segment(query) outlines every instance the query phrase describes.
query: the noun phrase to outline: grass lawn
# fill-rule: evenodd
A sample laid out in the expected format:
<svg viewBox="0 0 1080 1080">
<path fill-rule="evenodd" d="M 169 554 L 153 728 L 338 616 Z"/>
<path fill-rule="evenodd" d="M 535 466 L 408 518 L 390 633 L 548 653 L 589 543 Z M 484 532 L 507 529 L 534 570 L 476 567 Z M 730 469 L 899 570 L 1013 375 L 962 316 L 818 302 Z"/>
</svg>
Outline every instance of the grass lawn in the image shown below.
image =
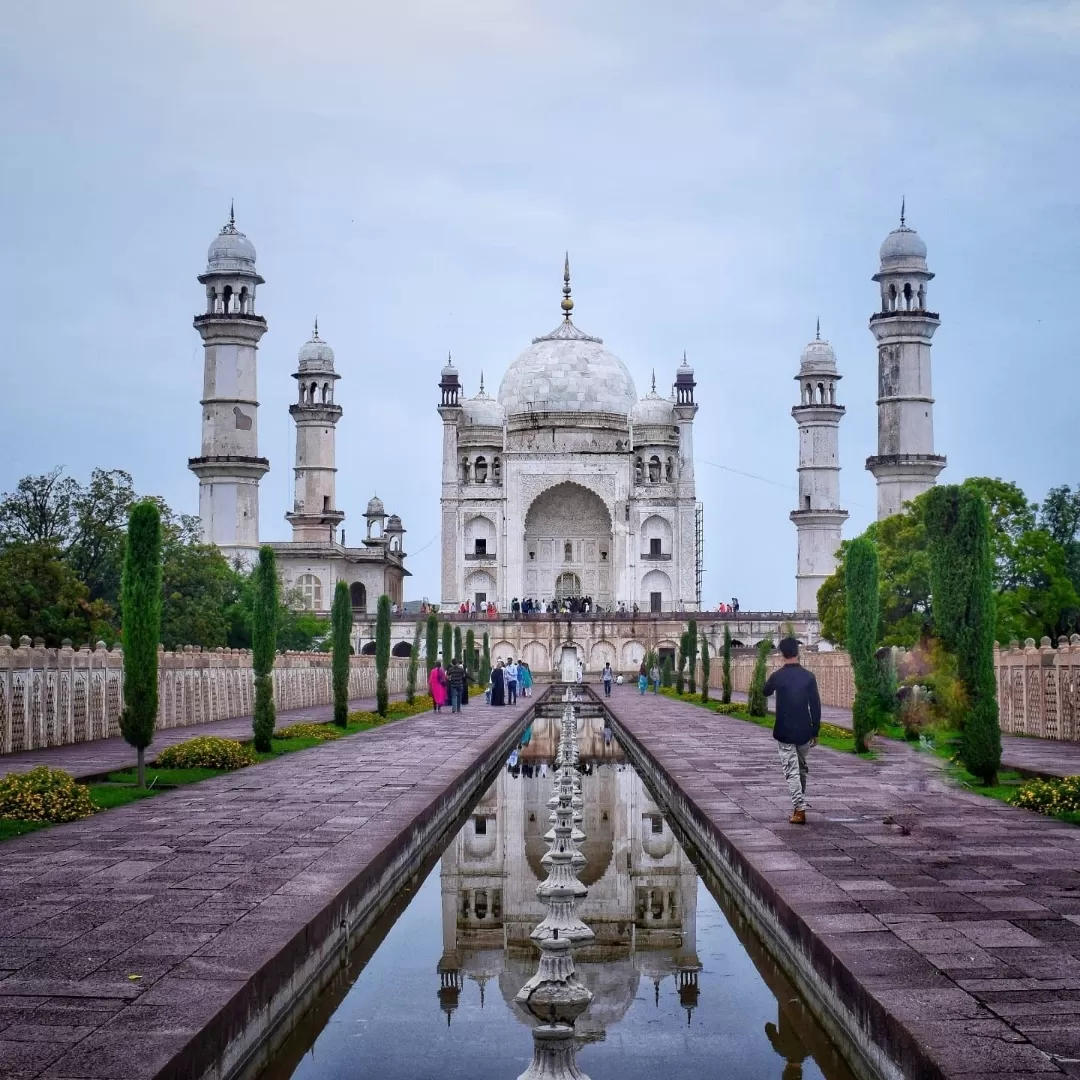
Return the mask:
<svg viewBox="0 0 1080 1080">
<path fill-rule="evenodd" d="M 135 767 L 109 773 L 105 779 L 88 782 L 91 801 L 100 812 L 157 795 L 165 791 L 199 782 L 221 775 L 229 770 L 209 768 L 158 768 L 149 762 L 146 768 L 146 789 L 136 787 L 137 774 Z M 328 726 L 341 737 L 357 734 L 394 721 L 423 713 L 431 708 L 431 697 L 418 695 L 413 705 L 409 706 L 402 701 L 392 702 L 385 718 L 374 712 L 356 711 L 349 714 L 347 727 L 343 728 Z M 272 760 L 285 754 L 308 749 L 336 740 L 310 737 L 273 738 L 271 751 L 255 754 L 257 763 Z M 51 826 L 53 822 L 0 818 L 0 841 Z"/>
</svg>

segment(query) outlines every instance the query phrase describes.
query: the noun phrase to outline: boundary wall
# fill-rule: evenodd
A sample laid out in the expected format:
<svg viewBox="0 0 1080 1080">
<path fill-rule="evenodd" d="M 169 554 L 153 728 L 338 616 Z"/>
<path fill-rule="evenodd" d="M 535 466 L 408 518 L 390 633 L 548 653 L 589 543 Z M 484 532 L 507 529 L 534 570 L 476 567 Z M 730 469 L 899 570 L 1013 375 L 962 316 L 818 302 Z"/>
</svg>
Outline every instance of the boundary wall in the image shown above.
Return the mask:
<svg viewBox="0 0 1080 1080">
<path fill-rule="evenodd" d="M 95 647 L 48 649 L 23 638 L 15 648 L 7 635 L 0 636 L 0 754 L 87 741 L 120 735 L 119 720 L 123 707 L 123 654 L 118 645 L 109 650 L 101 641 Z M 209 649 L 187 646 L 181 651 L 159 651 L 159 728 L 196 725 L 252 714 L 254 699 L 254 674 L 250 650 Z M 275 703 L 278 711 L 332 704 L 331 657 L 329 653 L 286 653 L 276 656 L 273 677 Z M 374 657 L 351 657 L 349 699 L 373 698 L 377 689 Z M 388 675 L 389 693 L 403 693 L 406 687 L 408 660 L 391 658 Z"/>
</svg>

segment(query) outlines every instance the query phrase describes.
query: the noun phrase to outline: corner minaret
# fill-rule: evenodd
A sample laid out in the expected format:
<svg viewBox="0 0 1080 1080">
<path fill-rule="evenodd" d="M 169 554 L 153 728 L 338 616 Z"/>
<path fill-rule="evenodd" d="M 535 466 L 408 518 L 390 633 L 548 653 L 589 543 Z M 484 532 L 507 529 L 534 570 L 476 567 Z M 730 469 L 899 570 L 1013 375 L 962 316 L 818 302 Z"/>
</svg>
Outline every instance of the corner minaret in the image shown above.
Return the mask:
<svg viewBox="0 0 1080 1080">
<path fill-rule="evenodd" d="M 836 385 L 841 377 L 837 370 L 834 351 L 828 341 L 820 339 L 820 320 L 816 336 L 804 349 L 797 379 L 800 389 L 800 403 L 791 410 L 799 429 L 799 507 L 789 515 L 798 530 L 797 585 L 796 611 L 817 613 L 817 589 L 835 571 L 843 524 L 849 514 L 839 504 L 838 426 L 846 408 L 836 403 Z"/>
<path fill-rule="evenodd" d="M 298 380 L 299 398 L 288 409 L 296 424 L 295 480 L 293 509 L 284 516 L 293 528 L 293 542 L 334 542 L 338 528 L 346 515 L 337 509 L 335 492 L 336 466 L 335 440 L 337 423 L 344 410 L 334 402 L 335 383 L 341 376 L 335 372 L 333 350 L 320 338 L 316 319 L 312 337 L 298 352 L 298 368 L 293 377 Z"/>
<path fill-rule="evenodd" d="M 444 604 L 451 605 L 461 601 L 457 594 L 457 532 L 459 498 L 457 457 L 458 443 L 458 430 L 463 414 L 459 374 L 449 354 L 442 370 L 439 384 L 440 400 L 438 410 L 443 422 L 441 506 L 442 517 L 441 538 L 442 547 L 441 570 L 441 599 Z"/>
<path fill-rule="evenodd" d="M 268 460 L 258 456 L 257 431 L 257 346 L 267 327 L 265 319 L 255 313 L 255 291 L 265 281 L 256 271 L 254 246 L 237 228 L 231 208 L 230 219 L 209 247 L 207 269 L 197 280 L 206 287 L 206 310 L 193 320 L 204 341 L 204 388 L 202 398 L 202 443 L 200 456 L 189 459 L 189 468 L 198 476 L 200 484 L 199 512 L 204 542 L 218 546 L 229 560 L 251 565 L 257 556 L 259 544 L 259 481 L 269 468 Z"/>
<path fill-rule="evenodd" d="M 878 343 L 878 454 L 867 459 L 866 466 L 878 483 L 878 520 L 900 513 L 904 504 L 929 489 L 947 463 L 945 457 L 934 454 L 933 405 L 931 378 L 931 340 L 939 324 L 939 316 L 927 309 L 927 283 L 935 276 L 927 269 L 925 245 L 916 232 L 906 226 L 903 204 L 899 227 L 890 233 L 880 248 L 880 269 L 872 278 L 880 284 L 881 310 L 871 316 L 869 326 Z"/>
</svg>

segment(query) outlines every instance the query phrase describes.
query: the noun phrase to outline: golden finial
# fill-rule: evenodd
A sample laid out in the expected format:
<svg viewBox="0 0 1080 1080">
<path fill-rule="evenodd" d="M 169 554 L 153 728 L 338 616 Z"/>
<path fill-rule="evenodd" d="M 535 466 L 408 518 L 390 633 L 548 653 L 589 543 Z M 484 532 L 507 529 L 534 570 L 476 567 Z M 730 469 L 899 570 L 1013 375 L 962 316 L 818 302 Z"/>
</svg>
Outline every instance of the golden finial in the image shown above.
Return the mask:
<svg viewBox="0 0 1080 1080">
<path fill-rule="evenodd" d="M 563 298 L 561 302 L 561 307 L 566 321 L 569 322 L 574 305 L 571 295 L 570 272 L 568 251 L 565 256 L 563 282 Z"/>
</svg>

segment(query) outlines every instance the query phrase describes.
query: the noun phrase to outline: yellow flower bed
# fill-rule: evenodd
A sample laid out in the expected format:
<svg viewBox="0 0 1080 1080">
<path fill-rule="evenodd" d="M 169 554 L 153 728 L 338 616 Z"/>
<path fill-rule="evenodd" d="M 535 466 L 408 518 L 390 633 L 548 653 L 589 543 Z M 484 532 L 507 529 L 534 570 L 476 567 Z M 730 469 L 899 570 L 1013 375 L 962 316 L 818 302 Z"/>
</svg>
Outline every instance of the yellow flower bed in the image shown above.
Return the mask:
<svg viewBox="0 0 1080 1080">
<path fill-rule="evenodd" d="M 348 714 L 348 720 L 350 724 L 367 724 L 372 725 L 405 718 L 429 711 L 433 708 L 433 702 L 431 696 L 418 694 L 410 707 L 404 700 L 389 702 L 387 717 L 380 717 L 378 713 L 373 711 L 353 711 Z M 474 696 L 482 698 L 483 694 L 482 690 L 472 689 L 470 695 L 470 701 Z"/>
<path fill-rule="evenodd" d="M 1071 776 L 1060 779 L 1035 779 L 1027 781 L 1013 794 L 1010 801 L 1014 804 L 1050 816 L 1055 816 L 1063 813 L 1080 812 L 1080 776 Z"/>
<path fill-rule="evenodd" d="M 235 740 L 212 736 L 199 736 L 167 748 L 157 756 L 156 765 L 163 768 L 206 768 L 228 770 L 238 769 L 255 763 L 256 759 L 252 746 Z"/>
<path fill-rule="evenodd" d="M 343 731 L 331 724 L 307 723 L 297 723 L 274 732 L 274 738 L 281 739 L 289 739 L 302 738 L 306 739 L 331 740 L 339 738 Z"/>
<path fill-rule="evenodd" d="M 0 818 L 61 823 L 90 817 L 95 811 L 88 788 L 76 782 L 72 775 L 62 770 L 40 766 L 24 773 L 9 773 L 0 780 Z"/>
</svg>

